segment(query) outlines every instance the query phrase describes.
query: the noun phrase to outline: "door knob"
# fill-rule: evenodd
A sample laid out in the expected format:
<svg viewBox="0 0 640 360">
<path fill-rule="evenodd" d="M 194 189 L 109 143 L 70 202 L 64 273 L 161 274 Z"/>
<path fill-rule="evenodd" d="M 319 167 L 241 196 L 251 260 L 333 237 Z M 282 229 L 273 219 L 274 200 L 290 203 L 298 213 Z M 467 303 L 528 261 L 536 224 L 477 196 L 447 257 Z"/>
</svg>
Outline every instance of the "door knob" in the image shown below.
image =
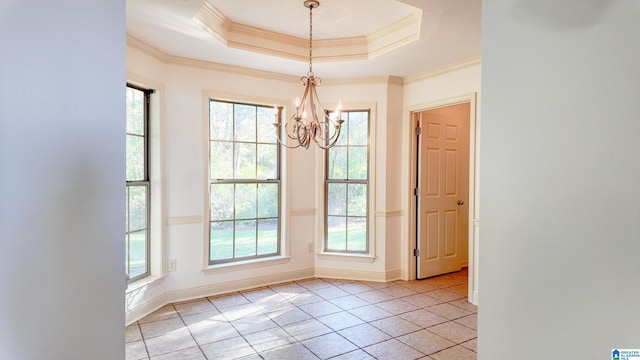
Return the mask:
<svg viewBox="0 0 640 360">
<path fill-rule="evenodd" d="M 457 203 L 457 205 L 462 205 L 465 203 L 461 200 L 458 200 Z"/>
</svg>

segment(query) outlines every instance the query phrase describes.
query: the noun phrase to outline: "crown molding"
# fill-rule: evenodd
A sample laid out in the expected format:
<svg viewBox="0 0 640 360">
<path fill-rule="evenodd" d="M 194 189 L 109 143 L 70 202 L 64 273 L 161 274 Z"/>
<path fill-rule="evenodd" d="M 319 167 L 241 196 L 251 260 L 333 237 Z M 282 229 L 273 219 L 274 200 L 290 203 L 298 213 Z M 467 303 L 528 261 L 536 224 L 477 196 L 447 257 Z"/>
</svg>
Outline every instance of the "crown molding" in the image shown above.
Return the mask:
<svg viewBox="0 0 640 360">
<path fill-rule="evenodd" d="M 167 64 L 183 66 L 230 73 L 267 79 L 289 82 L 299 82 L 301 77 L 225 64 L 174 56 L 170 55 L 127 34 L 126 41 L 128 45 L 141 51 Z M 337 78 L 322 80 L 322 85 L 332 86 L 341 85 L 374 84 L 385 83 L 391 85 L 404 85 L 469 67 L 481 64 L 481 57 L 475 57 L 470 59 L 425 72 L 409 76 L 404 78 L 395 76 L 378 76 L 355 78 Z"/>
<path fill-rule="evenodd" d="M 441 75 L 481 64 L 481 56 L 478 56 L 462 61 L 438 68 L 421 73 L 405 77 L 404 80 L 404 85 Z"/>
<path fill-rule="evenodd" d="M 271 72 L 230 65 L 216 63 L 200 60 L 174 56 L 168 54 L 127 34 L 126 44 L 131 46 L 167 64 L 184 66 L 198 68 L 208 70 L 232 73 L 260 78 L 276 80 L 289 82 L 294 81 L 300 81 L 300 77 Z"/>
<path fill-rule="evenodd" d="M 302 38 L 239 23 L 233 22 L 208 2 L 206 0 L 193 19 L 221 42 L 229 47 L 300 61 L 308 60 L 309 48 L 309 42 L 308 38 Z M 422 19 L 422 9 L 416 9 L 412 14 L 378 30 L 371 34 L 362 36 L 314 40 L 313 44 L 314 52 L 313 57 L 315 61 L 320 62 L 355 60 L 366 60 L 405 45 L 420 38 L 420 31 Z"/>
<path fill-rule="evenodd" d="M 126 44 L 131 46 L 165 63 L 169 63 L 172 57 L 166 53 L 138 39 L 127 34 L 126 37 Z"/>
<path fill-rule="evenodd" d="M 377 84 L 404 85 L 404 79 L 400 77 L 392 76 L 370 76 L 372 77 L 350 78 L 338 78 L 323 80 L 322 81 L 321 85 L 331 86 L 346 85 L 371 84 Z"/>
</svg>

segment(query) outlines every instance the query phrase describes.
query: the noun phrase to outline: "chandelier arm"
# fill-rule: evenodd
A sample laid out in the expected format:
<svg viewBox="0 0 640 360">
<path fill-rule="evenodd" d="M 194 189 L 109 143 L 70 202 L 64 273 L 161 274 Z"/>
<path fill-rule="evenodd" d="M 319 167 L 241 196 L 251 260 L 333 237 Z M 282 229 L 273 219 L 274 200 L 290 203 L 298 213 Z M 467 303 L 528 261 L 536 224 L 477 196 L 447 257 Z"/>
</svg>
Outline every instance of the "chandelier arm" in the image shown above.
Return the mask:
<svg viewBox="0 0 640 360">
<path fill-rule="evenodd" d="M 306 128 L 308 127 L 303 126 L 299 126 L 296 133 L 299 146 L 306 147 L 304 148 L 308 149 L 310 141 L 310 136 L 309 129 Z M 301 133 L 302 131 L 302 135 L 301 137 Z"/>
<path fill-rule="evenodd" d="M 318 137 L 322 140 L 326 142 L 330 141 L 336 136 L 335 132 L 331 137 L 329 131 L 332 127 L 336 127 L 337 123 L 330 118 L 327 111 L 322 106 L 317 93 L 314 88 L 312 92 L 312 96 L 317 104 L 317 108 L 319 108 L 322 114 L 322 121 L 318 120 L 317 116 L 315 116 L 316 121 L 320 126 Z M 317 115 L 317 112 L 313 113 Z M 315 142 L 318 143 L 318 141 Z"/>
<path fill-rule="evenodd" d="M 317 146 L 324 150 L 327 150 L 335 146 L 339 138 L 340 130 L 341 132 L 341 127 L 337 127 L 336 130 L 337 137 L 336 135 L 331 142 L 327 145 L 326 146 L 319 143 L 318 140 L 315 140 Z"/>
<path fill-rule="evenodd" d="M 292 116 L 287 122 L 285 130 L 285 132 L 290 139 L 297 139 L 296 134 L 297 129 L 300 125 L 298 119 L 295 118 L 295 116 Z"/>
<path fill-rule="evenodd" d="M 282 139 L 282 127 L 280 123 L 277 123 L 273 125 L 275 125 L 276 134 L 276 138 L 278 142 L 278 143 L 287 148 L 293 149 L 299 147 L 301 146 L 299 145 L 291 146 L 287 144 L 286 138 L 284 142 Z M 290 135 L 288 129 L 290 123 L 292 119 L 291 117 L 285 124 L 284 129 L 285 134 L 292 139 L 296 139 Z"/>
<path fill-rule="evenodd" d="M 285 142 L 281 140 L 280 135 L 277 135 L 277 140 L 279 144 L 280 144 L 286 148 L 293 149 L 297 148 L 301 146 L 300 144 L 294 145 L 296 146 L 291 146 L 289 145 Z M 277 133 L 279 129 L 280 128 L 276 128 Z"/>
</svg>

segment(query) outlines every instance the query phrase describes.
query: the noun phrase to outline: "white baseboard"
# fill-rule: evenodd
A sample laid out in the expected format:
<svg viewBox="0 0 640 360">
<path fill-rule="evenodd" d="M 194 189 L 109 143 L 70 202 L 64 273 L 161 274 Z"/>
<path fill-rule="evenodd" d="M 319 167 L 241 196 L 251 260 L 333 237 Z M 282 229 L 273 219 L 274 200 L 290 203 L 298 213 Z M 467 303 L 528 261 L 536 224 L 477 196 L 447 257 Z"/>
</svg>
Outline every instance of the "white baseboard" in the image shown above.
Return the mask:
<svg viewBox="0 0 640 360">
<path fill-rule="evenodd" d="M 310 278 L 314 276 L 313 271 L 313 267 L 299 270 L 249 278 L 245 279 L 217 283 L 198 287 L 168 291 L 167 296 L 168 302 L 172 303 L 175 302 L 192 300 L 208 296 L 213 296 L 231 292 L 244 290 L 286 282 Z"/>
<path fill-rule="evenodd" d="M 307 268 L 299 270 L 249 278 L 245 279 L 223 282 L 191 288 L 168 291 L 157 297 L 143 303 L 126 313 L 126 324 L 128 325 L 136 321 L 167 304 L 176 302 L 185 301 L 211 296 L 254 288 L 286 282 L 310 278 L 314 276 L 314 268 Z"/>
<path fill-rule="evenodd" d="M 323 268 L 315 268 L 315 277 L 324 278 L 354 280 L 380 282 L 385 282 L 397 280 L 401 278 L 401 270 L 397 269 L 384 272 L 378 271 L 371 271 L 347 269 Z"/>
<path fill-rule="evenodd" d="M 474 291 L 472 295 L 472 301 L 471 301 L 474 305 L 478 306 L 478 291 Z"/>
<path fill-rule="evenodd" d="M 159 296 L 148 301 L 147 301 L 139 306 L 126 312 L 125 317 L 125 322 L 126 326 L 127 326 L 139 320 L 145 316 L 162 307 L 168 303 L 166 293 L 164 293 Z"/>
</svg>

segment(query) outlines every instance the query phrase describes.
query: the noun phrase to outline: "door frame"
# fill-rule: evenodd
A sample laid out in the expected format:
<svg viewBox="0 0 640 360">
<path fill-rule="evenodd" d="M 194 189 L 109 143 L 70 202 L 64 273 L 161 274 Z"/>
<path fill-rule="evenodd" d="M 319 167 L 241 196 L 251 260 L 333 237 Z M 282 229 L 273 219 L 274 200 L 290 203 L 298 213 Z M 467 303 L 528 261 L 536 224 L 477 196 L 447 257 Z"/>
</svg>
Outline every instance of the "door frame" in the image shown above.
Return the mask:
<svg viewBox="0 0 640 360">
<path fill-rule="evenodd" d="M 458 104 L 470 103 L 469 134 L 469 196 L 468 200 L 469 210 L 468 257 L 468 301 L 477 305 L 478 301 L 478 281 L 477 277 L 478 261 L 478 235 L 479 231 L 478 204 L 478 151 L 479 146 L 476 115 L 477 111 L 477 92 L 467 94 L 409 106 L 405 110 L 405 120 L 403 124 L 403 137 L 405 146 L 403 150 L 407 154 L 403 158 L 409 160 L 403 162 L 403 179 L 404 207 L 406 214 L 404 227 L 406 235 L 401 245 L 402 278 L 408 280 L 415 280 L 417 276 L 417 262 L 413 252 L 416 247 L 416 198 L 413 191 L 417 186 L 416 180 L 417 166 L 417 139 L 415 135 L 416 117 L 420 112 Z"/>
</svg>

